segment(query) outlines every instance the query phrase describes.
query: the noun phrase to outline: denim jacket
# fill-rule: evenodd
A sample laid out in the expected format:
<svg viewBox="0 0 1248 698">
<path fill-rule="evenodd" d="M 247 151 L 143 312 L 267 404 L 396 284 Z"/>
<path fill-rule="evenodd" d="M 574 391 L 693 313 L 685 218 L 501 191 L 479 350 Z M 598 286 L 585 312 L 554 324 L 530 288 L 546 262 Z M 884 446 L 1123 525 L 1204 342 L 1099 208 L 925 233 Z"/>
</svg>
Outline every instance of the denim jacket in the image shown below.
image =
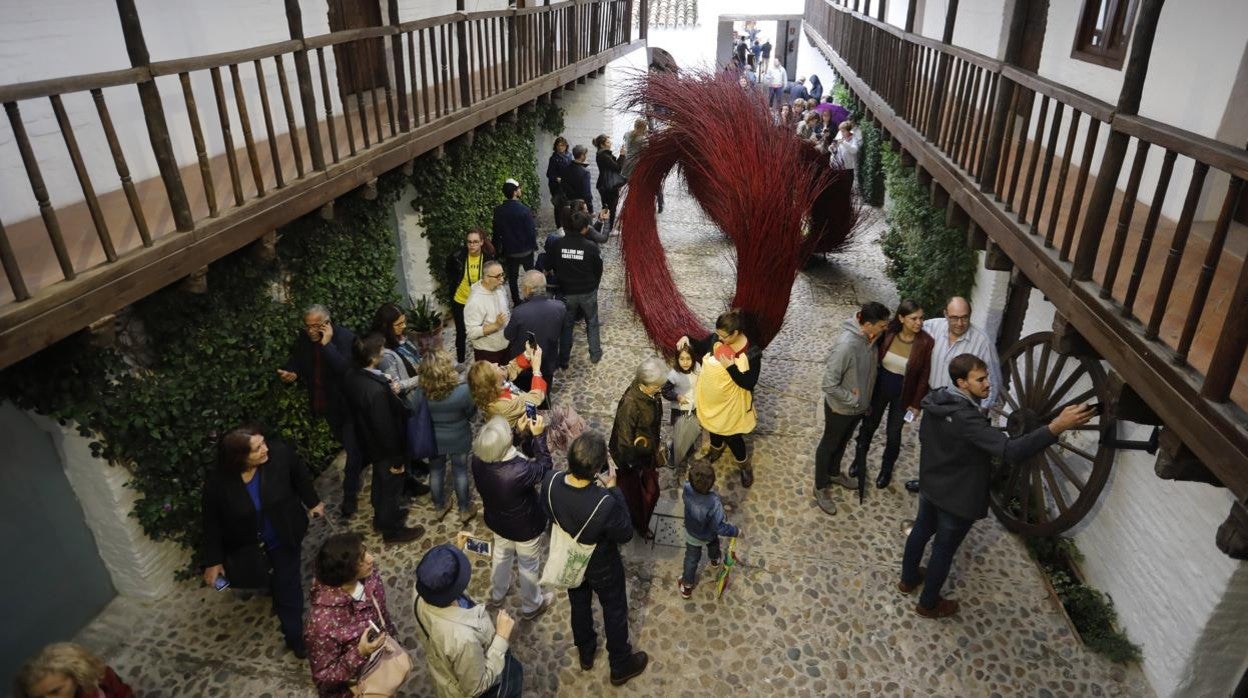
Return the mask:
<svg viewBox="0 0 1248 698">
<path fill-rule="evenodd" d="M 713 491 L 706 494 L 699 494 L 693 488 L 691 483 L 686 482 L 683 489 L 684 511 L 684 521 L 686 532 L 692 538 L 708 542 L 719 536 L 736 537 L 739 533 L 739 528 L 726 522 L 722 503 L 718 494 Z"/>
</svg>

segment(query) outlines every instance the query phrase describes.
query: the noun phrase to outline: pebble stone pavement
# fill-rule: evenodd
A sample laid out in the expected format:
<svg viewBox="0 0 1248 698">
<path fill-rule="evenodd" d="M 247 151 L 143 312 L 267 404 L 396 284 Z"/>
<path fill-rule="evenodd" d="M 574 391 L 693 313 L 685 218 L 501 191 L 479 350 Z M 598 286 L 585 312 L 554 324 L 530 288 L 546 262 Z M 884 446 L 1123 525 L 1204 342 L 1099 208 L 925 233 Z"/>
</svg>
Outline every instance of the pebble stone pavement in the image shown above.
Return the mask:
<svg viewBox="0 0 1248 698">
<path fill-rule="evenodd" d="M 867 299 L 895 305 L 897 293 L 885 276 L 878 244 L 880 212 L 864 208 L 865 220 L 851 248 L 803 271 L 795 283 L 784 329 L 765 352 L 756 398 L 758 430 L 749 438 L 757 476 L 752 490 L 743 490 L 726 457 L 718 462 L 719 490 L 745 535 L 737 549 L 749 568 L 739 568 L 720 601 L 704 563 L 692 600 L 681 600 L 676 589 L 684 549 L 635 541 L 624 547 L 633 646 L 650 654 L 648 671 L 622 688 L 611 688 L 604 649 L 593 671 L 581 672 L 572 645 L 566 596 L 557 593 L 555 606 L 536 622 L 518 624 L 511 647 L 524 666 L 526 696 L 640 695 L 863 696 L 1151 696 L 1140 668 L 1117 666 L 1083 648 L 1047 594 L 1042 579 L 1020 542 L 991 518 L 978 523 L 959 550 L 945 593 L 963 604 L 957 617 L 933 622 L 914 615 L 914 598 L 896 591 L 904 522 L 913 516 L 916 500 L 900 486 L 917 471 L 917 438 L 909 426 L 893 484 L 882 492 L 870 485 L 864 505 L 840 495 L 836 517 L 823 515 L 812 500 L 813 454 L 822 426 L 819 386 L 826 354 L 842 320 Z M 96 649 L 143 696 L 315 696 L 306 664 L 285 651 L 266 598 L 240 599 L 188 582 L 160 603 L 117 598 L 77 639 Z M 637 364 L 652 351 L 625 294 L 617 237 L 603 246 L 606 270 L 599 299 L 605 357 L 597 366 L 589 363 L 582 328 L 576 336 L 571 368 L 557 377 L 555 402 L 571 402 L 599 433 L 609 434 L 611 415 Z M 331 510 L 330 522 L 313 522 L 304 547 L 305 574 L 310 578 L 310 559 L 332 527 L 361 531 L 379 561 L 400 640 L 413 651 L 415 670 L 402 695 L 433 696 L 411 609 L 416 564 L 426 549 L 455 538 L 454 515 L 436 523 L 426 497 L 412 506 L 408 521 L 426 526 L 426 536 L 408 546 L 384 546 L 369 525 L 368 498 L 348 525 L 337 516 L 342 470 L 331 467 L 317 483 Z M 672 176 L 660 225 L 670 264 L 688 303 L 709 326 L 733 295 L 734 251 Z M 664 468 L 659 512 L 681 514 L 678 476 Z M 470 596 L 483 601 L 489 585 L 489 561 L 474 554 Z M 883 444 L 879 433 L 869 460 L 873 478 Z M 480 516 L 467 527 L 478 535 L 489 536 Z M 515 591 L 507 599 L 509 612 L 519 615 Z"/>
</svg>

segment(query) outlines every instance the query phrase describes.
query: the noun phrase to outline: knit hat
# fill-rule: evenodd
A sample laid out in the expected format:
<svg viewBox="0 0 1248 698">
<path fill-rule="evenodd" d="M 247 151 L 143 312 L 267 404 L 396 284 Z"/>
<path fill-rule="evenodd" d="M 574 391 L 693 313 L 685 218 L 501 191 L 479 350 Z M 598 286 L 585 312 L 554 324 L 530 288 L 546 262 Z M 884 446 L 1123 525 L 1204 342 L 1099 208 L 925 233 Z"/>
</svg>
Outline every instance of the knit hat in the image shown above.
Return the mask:
<svg viewBox="0 0 1248 698">
<path fill-rule="evenodd" d="M 443 544 L 430 549 L 422 558 L 416 569 L 416 590 L 420 597 L 433 606 L 446 607 L 453 603 L 467 587 L 471 572 L 471 565 L 463 552 L 453 545 Z"/>
</svg>

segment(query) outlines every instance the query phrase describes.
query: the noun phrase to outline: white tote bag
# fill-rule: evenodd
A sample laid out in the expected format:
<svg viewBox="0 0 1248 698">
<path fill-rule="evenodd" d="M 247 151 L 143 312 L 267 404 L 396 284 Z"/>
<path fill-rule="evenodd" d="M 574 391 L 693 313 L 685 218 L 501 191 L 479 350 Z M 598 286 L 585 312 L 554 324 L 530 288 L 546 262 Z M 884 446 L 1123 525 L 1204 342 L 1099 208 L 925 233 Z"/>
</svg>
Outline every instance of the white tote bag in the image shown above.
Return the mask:
<svg viewBox="0 0 1248 698">
<path fill-rule="evenodd" d="M 598 503 L 590 516 L 575 536 L 570 536 L 556 519 L 551 531 L 549 555 L 540 582 L 544 586 L 567 589 L 578 587 L 582 584 L 590 557 L 596 548 L 596 544 L 584 544 L 579 542 L 579 538 L 604 502 L 608 499 L 609 495 L 605 495 Z M 553 477 L 548 490 L 548 506 L 554 517 L 551 499 L 551 492 L 555 486 Z"/>
</svg>

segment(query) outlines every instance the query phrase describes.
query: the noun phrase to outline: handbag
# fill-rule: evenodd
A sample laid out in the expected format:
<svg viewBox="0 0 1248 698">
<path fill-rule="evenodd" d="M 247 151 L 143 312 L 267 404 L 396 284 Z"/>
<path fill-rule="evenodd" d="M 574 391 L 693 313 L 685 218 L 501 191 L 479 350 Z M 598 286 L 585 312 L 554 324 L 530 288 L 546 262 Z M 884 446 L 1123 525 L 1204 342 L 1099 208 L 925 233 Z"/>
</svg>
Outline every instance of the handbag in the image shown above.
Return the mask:
<svg viewBox="0 0 1248 698">
<path fill-rule="evenodd" d="M 224 574 L 233 589 L 268 589 L 271 584 L 271 562 L 261 543 L 259 539 L 255 542 L 230 551 L 223 560 Z"/>
<path fill-rule="evenodd" d="M 438 449 L 434 427 L 426 396 L 420 395 L 415 398 L 406 425 L 408 455 L 414 460 L 422 460 L 432 458 L 438 455 Z"/>
<path fill-rule="evenodd" d="M 606 170 L 601 173 L 599 181 L 599 190 L 610 192 L 618 190 L 626 184 L 628 180 L 622 173 L 616 170 Z"/>
<path fill-rule="evenodd" d="M 371 655 L 368 663 L 363 669 L 355 685 L 350 688 L 354 696 L 395 696 L 412 669 L 412 660 L 404 647 L 389 634 L 380 648 Z M 377 611 L 379 621 L 384 618 L 375 598 L 369 597 Z"/>
<path fill-rule="evenodd" d="M 566 589 L 578 587 L 582 584 L 590 557 L 596 548 L 596 544 L 584 544 L 579 542 L 579 538 L 604 502 L 611 496 L 605 494 L 575 536 L 570 536 L 555 517 L 555 524 L 551 529 L 549 552 L 540 582 L 543 585 Z M 552 478 L 548 491 L 548 506 L 554 519 L 553 504 L 551 500 L 551 493 L 555 485 Z"/>
</svg>

